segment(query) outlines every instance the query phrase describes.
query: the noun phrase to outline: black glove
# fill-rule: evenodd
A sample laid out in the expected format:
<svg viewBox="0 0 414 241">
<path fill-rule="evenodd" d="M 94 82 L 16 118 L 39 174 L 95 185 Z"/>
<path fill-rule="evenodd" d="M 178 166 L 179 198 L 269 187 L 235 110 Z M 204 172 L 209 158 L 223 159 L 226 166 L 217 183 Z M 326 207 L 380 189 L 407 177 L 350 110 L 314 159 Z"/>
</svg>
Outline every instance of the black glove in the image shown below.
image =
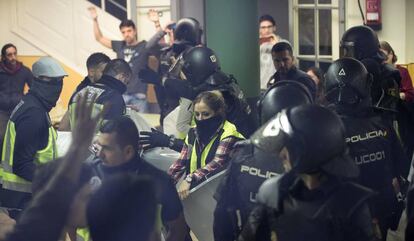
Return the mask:
<svg viewBox="0 0 414 241">
<path fill-rule="evenodd" d="M 154 71 L 148 68 L 146 68 L 141 70 L 140 70 L 138 74 L 139 78 L 143 81 L 141 82 L 157 85 L 161 85 L 161 75 Z"/>
<path fill-rule="evenodd" d="M 190 85 L 188 81 L 171 78 L 167 78 L 164 83 L 164 88 L 165 86 L 166 90 L 172 93 L 176 96 L 182 97 L 193 101 L 198 94 Z"/>
<path fill-rule="evenodd" d="M 151 132 L 143 131 L 140 132 L 140 145 L 143 146 L 143 149 L 146 150 L 157 147 L 169 147 L 170 143 L 170 137 L 167 135 L 153 128 L 151 128 Z"/>
</svg>

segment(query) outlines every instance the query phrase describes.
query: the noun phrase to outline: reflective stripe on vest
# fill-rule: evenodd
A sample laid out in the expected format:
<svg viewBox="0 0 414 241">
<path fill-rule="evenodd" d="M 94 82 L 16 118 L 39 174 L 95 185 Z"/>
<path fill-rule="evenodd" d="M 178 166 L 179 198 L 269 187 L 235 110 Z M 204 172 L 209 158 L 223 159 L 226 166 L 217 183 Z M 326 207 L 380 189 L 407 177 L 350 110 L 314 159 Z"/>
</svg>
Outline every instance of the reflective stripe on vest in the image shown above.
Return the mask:
<svg viewBox="0 0 414 241">
<path fill-rule="evenodd" d="M 196 149 L 196 140 L 192 141 L 191 145 L 189 145 L 189 136 L 185 137 L 185 142 L 190 149 L 191 147 L 190 169 L 189 173 L 193 173 L 197 168 L 198 170 L 197 165 L 200 161 L 200 167 L 204 167 L 206 165 L 207 157 L 214 143 L 217 140 L 218 136 L 217 133 L 204 148 L 201 154 L 201 160 L 198 160 Z M 225 121 L 223 125 L 221 134 L 219 140 L 220 141 L 231 136 L 235 137 L 239 139 L 245 139 L 243 135 L 237 131 L 235 125 L 227 121 Z"/>
<path fill-rule="evenodd" d="M 77 229 L 76 232 L 77 236 L 76 234 L 76 241 L 88 241 L 92 240 L 90 238 L 90 234 L 88 229 L 86 228 L 80 228 L 82 229 Z"/>
<path fill-rule="evenodd" d="M 15 123 L 12 121 L 8 121 L 6 132 L 3 144 L 2 159 L 2 164 L 3 170 L 2 172 L 3 188 L 10 190 L 21 192 L 31 193 L 31 182 L 28 181 L 18 176 L 13 173 L 13 165 L 15 138 L 16 138 Z M 57 146 L 56 142 L 57 134 L 52 126 L 50 126 L 48 132 L 48 141 L 47 146 L 43 149 L 36 152 L 34 159 L 34 163 L 37 165 L 46 163 L 52 160 L 57 158 Z"/>
<path fill-rule="evenodd" d="M 75 111 L 77 103 L 76 102 L 69 104 L 69 110 L 68 108 L 70 119 L 69 117 L 71 131 L 72 130 L 74 129 L 76 124 L 75 115 Z M 104 105 L 94 103 L 92 111 L 92 116 L 95 117 L 98 113 L 102 111 L 104 107 Z M 99 129 L 103 124 L 103 119 L 102 118 L 98 121 L 95 131 L 96 134 L 99 130 Z"/>
<path fill-rule="evenodd" d="M 76 107 L 77 99 L 79 96 L 84 94 L 88 91 L 87 101 L 92 103 L 92 97 L 96 97 L 95 101 L 96 100 L 105 92 L 105 89 L 99 88 L 92 86 L 87 86 L 76 94 L 72 99 L 72 104 L 71 102 L 68 109 L 70 118 L 69 119 L 71 129 L 72 131 L 75 127 L 76 123 L 75 118 L 76 120 L 75 111 Z M 99 112 L 103 110 L 104 105 L 102 104 L 94 103 L 92 111 L 92 116 L 96 116 Z M 101 125 L 103 124 L 101 118 L 98 123 L 96 128 L 95 133 L 97 133 Z"/>
</svg>

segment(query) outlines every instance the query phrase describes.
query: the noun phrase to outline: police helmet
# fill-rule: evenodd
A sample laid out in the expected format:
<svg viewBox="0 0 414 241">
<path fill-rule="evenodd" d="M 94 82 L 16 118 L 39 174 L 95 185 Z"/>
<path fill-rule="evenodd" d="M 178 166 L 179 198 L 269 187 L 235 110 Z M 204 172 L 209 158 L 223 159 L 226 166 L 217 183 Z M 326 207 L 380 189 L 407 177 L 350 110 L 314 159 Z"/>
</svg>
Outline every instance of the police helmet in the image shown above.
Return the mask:
<svg viewBox="0 0 414 241">
<path fill-rule="evenodd" d="M 216 72 L 220 71 L 219 61 L 216 55 L 212 49 L 202 46 L 196 46 L 183 53 L 183 58 L 182 65 L 181 69 L 184 74 L 186 78 L 193 87 L 196 87 L 204 83 L 207 78 Z"/>
<path fill-rule="evenodd" d="M 353 161 L 347 154 L 347 146 L 345 140 L 345 129 L 339 116 L 325 107 L 309 104 L 282 110 L 278 115 L 270 120 L 253 134 L 251 138 L 253 144 L 257 147 L 265 151 L 278 155 L 284 146 L 288 149 L 292 171 L 309 174 L 320 172 L 325 172 L 335 176 L 350 177 L 356 177 L 358 174 L 358 169 Z"/>
<path fill-rule="evenodd" d="M 176 27 L 174 31 L 174 37 L 175 39 L 174 44 L 183 45 L 181 44 L 195 46 L 201 43 L 201 39 L 202 31 L 200 24 L 196 19 L 192 18 L 182 18 L 177 22 Z"/>
<path fill-rule="evenodd" d="M 372 77 L 361 62 L 352 58 L 342 58 L 333 62 L 325 75 L 325 97 L 328 102 L 335 105 L 367 106 L 371 106 L 370 91 L 370 87 L 372 83 Z"/>
<path fill-rule="evenodd" d="M 260 123 L 263 124 L 283 109 L 288 108 L 304 104 L 308 104 L 313 103 L 313 98 L 307 87 L 300 83 L 296 81 L 288 80 L 277 82 L 273 85 L 264 93 L 260 99 L 257 104 L 258 108 L 258 114 Z"/>
<path fill-rule="evenodd" d="M 340 44 L 341 57 L 352 57 L 361 60 L 365 58 L 372 57 L 377 55 L 381 55 L 380 52 L 380 45 L 377 34 L 370 27 L 366 26 L 356 26 L 349 29 L 343 34 Z"/>
</svg>

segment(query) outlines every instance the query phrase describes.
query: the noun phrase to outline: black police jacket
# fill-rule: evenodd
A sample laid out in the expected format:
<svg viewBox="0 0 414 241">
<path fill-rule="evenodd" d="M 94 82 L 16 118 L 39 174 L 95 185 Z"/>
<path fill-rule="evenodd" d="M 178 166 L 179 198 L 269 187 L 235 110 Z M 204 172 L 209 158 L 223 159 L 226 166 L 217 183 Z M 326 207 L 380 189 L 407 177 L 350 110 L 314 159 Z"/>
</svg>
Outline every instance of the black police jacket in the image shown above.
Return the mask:
<svg viewBox="0 0 414 241">
<path fill-rule="evenodd" d="M 398 105 L 400 101 L 399 92 L 401 84 L 401 77 L 399 72 L 396 68 L 389 64 L 379 64 L 377 60 L 371 59 L 364 59 L 363 62 L 367 69 L 373 76 L 373 81 L 371 89 L 371 94 L 374 105 L 379 108 L 388 111 L 394 112 L 398 112 Z"/>
<path fill-rule="evenodd" d="M 256 195 L 262 183 L 267 179 L 278 176 L 284 172 L 282 164 L 278 161 L 277 157 L 264 152 L 254 147 L 250 140 L 247 140 L 236 143 L 230 164 L 225 177 L 219 186 L 215 195 L 217 202 L 215 213 L 214 228 L 215 241 L 235 240 L 242 226 L 246 223 L 249 214 L 256 204 Z M 237 221 L 235 219 L 237 210 L 240 214 L 241 227 L 237 225 Z"/>
<path fill-rule="evenodd" d="M 253 210 L 245 227 L 241 235 L 238 240 L 257 240 L 256 233 L 260 230 L 267 232 L 268 239 L 272 239 L 276 238 L 279 241 L 301 241 L 305 240 L 314 241 L 338 241 L 375 240 L 373 232 L 371 215 L 365 201 L 373 194 L 370 190 L 353 183 L 340 181 L 334 177 L 325 176 L 326 180 L 318 188 L 311 190 L 307 189 L 302 180 L 291 173 L 290 174 L 270 179 L 263 183 L 259 191 L 258 198 L 259 205 Z"/>
<path fill-rule="evenodd" d="M 397 199 L 392 184 L 393 178 L 402 176 L 407 177 L 410 163 L 403 151 L 401 144 L 393 128 L 386 123 L 380 116 L 373 114 L 361 114 L 357 116 L 340 116 L 343 122 L 346 130 L 346 141 L 348 144 L 350 157 L 351 156 L 360 169 L 360 174 L 356 182 L 367 187 L 372 189 L 377 192 L 376 197 L 370 200 L 370 205 L 373 217 L 378 218 L 382 223 L 387 218 L 391 217 L 392 213 L 398 208 Z"/>
</svg>

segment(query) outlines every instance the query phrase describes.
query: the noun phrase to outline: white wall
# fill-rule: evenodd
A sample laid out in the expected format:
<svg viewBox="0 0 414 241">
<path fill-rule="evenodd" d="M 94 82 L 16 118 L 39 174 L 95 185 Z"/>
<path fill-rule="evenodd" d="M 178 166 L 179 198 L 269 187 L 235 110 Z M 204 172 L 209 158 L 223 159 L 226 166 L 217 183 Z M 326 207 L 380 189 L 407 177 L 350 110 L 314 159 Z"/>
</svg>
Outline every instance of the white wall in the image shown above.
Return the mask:
<svg viewBox="0 0 414 241">
<path fill-rule="evenodd" d="M 414 44 L 414 31 L 412 27 L 414 23 L 414 16 L 412 16 L 414 9 L 414 1 L 410 0 L 382 0 L 382 30 L 378 31 L 377 33 L 380 40 L 384 40 L 389 42 L 398 56 L 398 63 L 405 63 L 414 62 L 414 56 L 413 52 Z M 363 24 L 358 5 L 357 0 L 348 0 L 346 8 L 347 13 L 346 26 L 348 28 Z M 365 1 L 361 1 L 361 5 L 365 14 Z"/>
<path fill-rule="evenodd" d="M 163 16 L 160 19 L 161 28 L 165 26 L 171 21 L 171 7 L 170 0 L 137 0 L 137 18 L 136 23 L 138 34 L 138 40 L 147 40 L 151 38 L 154 34 L 156 32 L 154 23 L 149 20 L 147 16 L 148 11 L 152 8 L 162 12 Z"/>
<path fill-rule="evenodd" d="M 93 33 L 93 23 L 86 8 L 91 5 L 86 0 L 0 0 L 0 13 L 1 25 L 0 43 L 14 42 L 18 49 L 20 55 L 49 55 L 61 61 L 82 75 L 86 75 L 86 68 L 85 63 L 88 56 L 94 52 L 103 52 L 107 54 L 111 57 L 115 56 L 112 50 L 107 49 L 95 41 Z M 101 28 L 104 35 L 111 39 L 121 39 L 118 27 L 119 21 L 108 14 L 98 11 Z"/>
<path fill-rule="evenodd" d="M 405 33 L 406 31 L 406 40 L 405 38 L 406 44 L 406 52 L 405 50 L 406 56 L 406 63 L 414 63 L 414 26 L 413 28 L 414 22 L 414 1 L 410 0 L 407 0 L 406 5 L 406 28 Z"/>
<path fill-rule="evenodd" d="M 21 55 L 35 55 L 33 56 L 45 55 L 45 53 L 29 42 L 12 32 L 11 19 L 11 14 L 13 10 L 11 7 L 11 1 L 4 0 L 0 0 L 0 31 L 1 29 L 0 36 L 0 48 L 5 44 L 9 43 L 13 43 L 18 49 L 18 54 Z"/>
</svg>

